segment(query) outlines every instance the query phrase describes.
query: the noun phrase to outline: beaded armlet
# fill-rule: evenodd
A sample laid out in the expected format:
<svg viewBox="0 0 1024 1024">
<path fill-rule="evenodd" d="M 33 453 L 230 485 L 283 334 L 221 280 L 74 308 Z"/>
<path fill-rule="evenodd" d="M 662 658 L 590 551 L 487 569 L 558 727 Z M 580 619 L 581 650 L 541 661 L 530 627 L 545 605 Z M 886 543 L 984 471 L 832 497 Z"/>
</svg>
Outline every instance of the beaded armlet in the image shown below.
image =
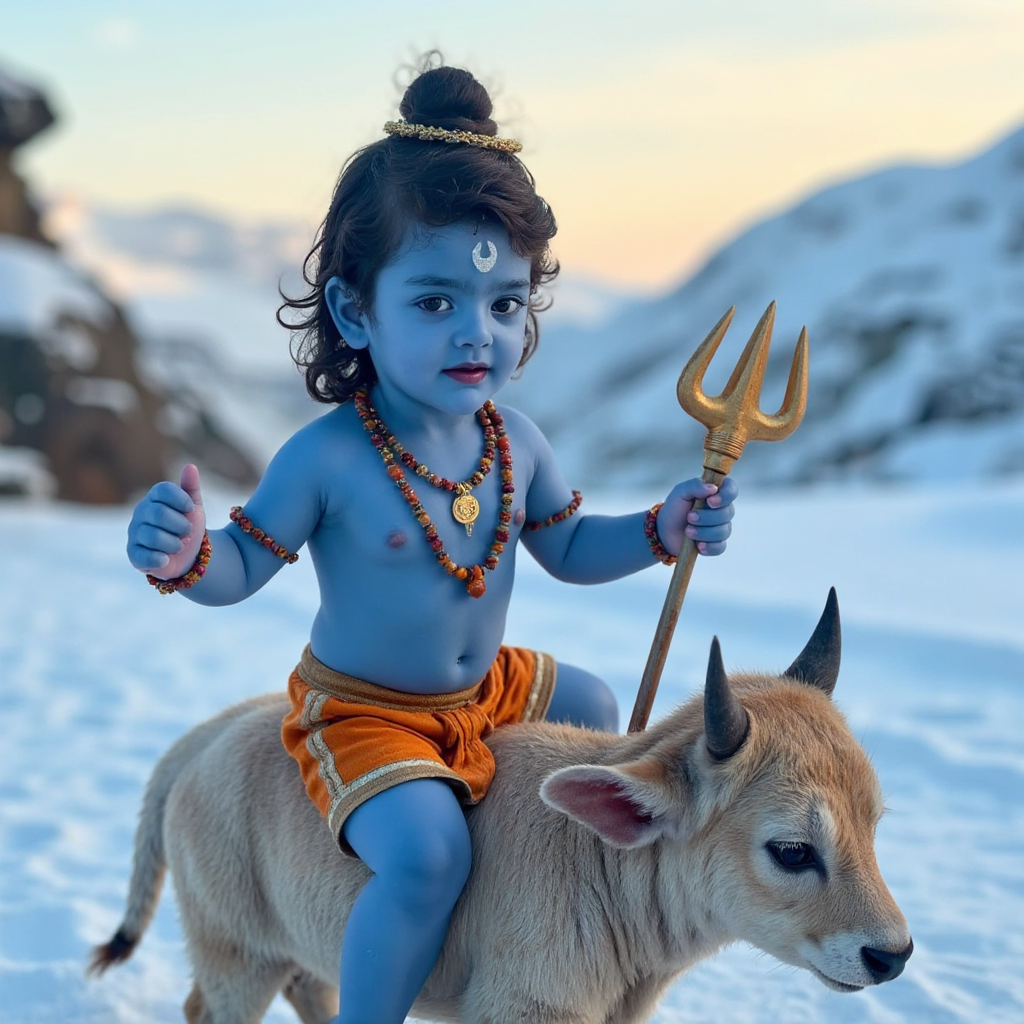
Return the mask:
<svg viewBox="0 0 1024 1024">
<path fill-rule="evenodd" d="M 201 579 L 211 558 L 212 548 L 208 533 L 204 532 L 199 552 L 195 561 L 190 569 L 181 576 L 169 579 L 161 579 L 151 574 L 147 574 L 146 578 L 149 583 L 158 589 L 161 594 L 166 595 L 172 594 L 180 590 L 188 589 Z"/>
<path fill-rule="evenodd" d="M 677 561 L 676 557 L 669 554 L 662 544 L 657 532 L 657 516 L 664 502 L 660 502 L 654 505 L 645 516 L 644 525 L 644 531 L 647 542 L 652 552 L 659 561 L 666 565 L 672 565 Z"/>
<path fill-rule="evenodd" d="M 298 553 L 292 553 L 277 543 L 261 529 L 253 524 L 252 520 L 244 516 L 242 506 L 235 506 L 230 509 L 230 519 L 241 529 L 243 533 L 248 534 L 265 548 L 280 558 L 291 564 L 295 563 L 299 558 Z"/>
<path fill-rule="evenodd" d="M 574 489 L 572 501 L 562 510 L 541 521 L 532 521 L 525 524 L 522 530 L 533 532 L 556 524 L 570 517 L 576 512 L 583 500 L 582 492 Z"/>
</svg>

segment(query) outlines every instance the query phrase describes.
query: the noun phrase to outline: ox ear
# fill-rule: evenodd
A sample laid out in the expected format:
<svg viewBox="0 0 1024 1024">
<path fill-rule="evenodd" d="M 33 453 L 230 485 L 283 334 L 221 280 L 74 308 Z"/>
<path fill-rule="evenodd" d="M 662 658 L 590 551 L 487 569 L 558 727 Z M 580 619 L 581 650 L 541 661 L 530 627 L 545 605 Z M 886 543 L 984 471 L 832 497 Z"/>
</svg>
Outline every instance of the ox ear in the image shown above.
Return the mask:
<svg viewBox="0 0 1024 1024">
<path fill-rule="evenodd" d="M 657 762 L 647 760 L 617 767 L 585 765 L 560 769 L 547 777 L 540 789 L 540 797 L 549 806 L 593 830 L 609 845 L 622 848 L 635 848 L 654 842 L 668 831 L 669 789 L 663 780 L 660 785 L 657 776 L 665 773 Z"/>
<path fill-rule="evenodd" d="M 809 641 L 801 653 L 782 675 L 821 689 L 830 697 L 838 679 L 841 656 L 841 630 L 838 601 L 834 586 L 829 593 L 824 611 Z"/>
</svg>

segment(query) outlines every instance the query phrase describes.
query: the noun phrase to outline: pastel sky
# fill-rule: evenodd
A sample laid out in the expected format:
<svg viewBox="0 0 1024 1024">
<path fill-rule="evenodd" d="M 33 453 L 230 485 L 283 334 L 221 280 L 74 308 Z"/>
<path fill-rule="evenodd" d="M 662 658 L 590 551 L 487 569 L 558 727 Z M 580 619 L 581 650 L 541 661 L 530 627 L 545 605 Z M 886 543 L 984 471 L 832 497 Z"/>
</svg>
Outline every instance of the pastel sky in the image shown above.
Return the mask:
<svg viewBox="0 0 1024 1024">
<path fill-rule="evenodd" d="M 178 0 L 175 4 L 118 0 L 6 0 L 0 37 L 0 64 L 49 88 L 63 124 L 24 150 L 20 165 L 38 187 L 133 209 L 180 202 L 253 220 L 284 217 L 316 223 L 324 214 L 340 164 L 353 149 L 380 137 L 380 125 L 397 113 L 399 66 L 434 45 L 494 88 L 498 120 L 525 144 L 524 157 L 561 224 L 554 247 L 566 270 L 630 287 L 657 288 L 671 283 L 742 226 L 816 187 L 897 160 L 958 161 L 1024 122 L 1024 1 L 1014 0 L 606 0 L 493 3 L 452 0 L 303 0 L 299 3 Z"/>
</svg>

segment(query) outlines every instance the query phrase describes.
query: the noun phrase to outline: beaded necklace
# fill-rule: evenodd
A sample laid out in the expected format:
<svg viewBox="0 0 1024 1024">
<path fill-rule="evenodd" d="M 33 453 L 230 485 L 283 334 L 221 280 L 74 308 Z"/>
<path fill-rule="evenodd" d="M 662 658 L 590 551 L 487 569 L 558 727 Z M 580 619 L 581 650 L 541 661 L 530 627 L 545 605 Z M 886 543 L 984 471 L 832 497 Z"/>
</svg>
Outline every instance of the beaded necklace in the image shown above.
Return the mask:
<svg viewBox="0 0 1024 1024">
<path fill-rule="evenodd" d="M 470 490 L 481 483 L 489 473 L 494 460 L 496 445 L 496 432 L 491 415 L 486 406 L 477 412 L 484 436 L 484 447 L 477 470 L 465 481 L 455 482 L 430 471 L 426 465 L 418 462 L 412 453 L 408 452 L 380 419 L 379 415 L 373 412 L 377 423 L 377 433 L 383 438 L 383 446 L 400 459 L 406 467 L 435 487 L 455 494 L 452 504 L 452 514 L 454 519 L 464 526 L 467 537 L 471 537 L 474 523 L 479 514 L 479 503 Z M 492 412 L 493 404 L 488 403 Z"/>
<path fill-rule="evenodd" d="M 402 467 L 396 459 L 394 447 L 387 442 L 393 438 L 370 400 L 368 389 L 362 387 L 354 395 L 355 410 L 385 464 L 387 472 L 410 506 L 417 521 L 423 529 L 435 557 L 447 573 L 465 582 L 467 592 L 476 599 L 485 594 L 484 570 L 491 571 L 497 568 L 500 555 L 509 539 L 509 528 L 514 490 L 511 447 L 503 426 L 503 419 L 491 402 L 487 401 L 477 414 L 485 435 L 485 457 L 488 450 L 486 446 L 487 431 L 490 427 L 495 441 L 490 458 L 493 462 L 493 449 L 497 450 L 501 467 L 501 500 L 494 540 L 483 563 L 466 567 L 457 565 L 448 555 L 434 525 L 408 481 Z M 408 465 L 416 464 L 416 473 L 429 479 L 429 471 L 421 473 L 417 461 L 402 449 L 403 461 Z M 479 472 L 481 481 L 490 466 L 485 469 L 482 457 Z M 411 463 L 403 458 L 408 454 Z M 453 515 L 458 516 L 453 506 Z"/>
</svg>

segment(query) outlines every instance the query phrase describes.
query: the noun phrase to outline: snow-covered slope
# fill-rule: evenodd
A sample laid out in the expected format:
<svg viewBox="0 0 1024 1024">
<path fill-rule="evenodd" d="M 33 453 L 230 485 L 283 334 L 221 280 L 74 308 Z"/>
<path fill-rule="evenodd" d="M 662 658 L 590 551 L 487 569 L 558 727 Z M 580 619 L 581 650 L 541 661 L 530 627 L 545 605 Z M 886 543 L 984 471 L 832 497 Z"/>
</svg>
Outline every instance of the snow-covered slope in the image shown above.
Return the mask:
<svg viewBox="0 0 1024 1024">
<path fill-rule="evenodd" d="M 843 668 L 835 697 L 874 761 L 889 810 L 877 833 L 880 868 L 912 928 L 916 950 L 903 976 L 891 984 L 846 997 L 745 947 L 732 948 L 679 980 L 652 1019 L 659 1024 L 723 1021 L 733 1024 L 1014 1024 L 1024 1020 L 1021 853 L 1024 836 L 1024 590 L 1024 537 L 1010 528 L 1024 517 L 1024 486 L 995 484 L 996 530 L 966 546 L 942 488 L 866 490 L 856 495 L 822 488 L 805 497 L 748 496 L 728 554 L 697 566 L 658 696 L 655 717 L 701 685 L 711 634 L 721 636 L 727 667 L 778 669 L 790 662 L 813 627 L 829 584 L 836 584 L 843 610 Z M 97 510 L 10 502 L 0 505 L 0 534 L 11 538 L 0 579 L 0 1015 L 5 1024 L 161 1024 L 177 1022 L 190 985 L 171 887 L 134 959 L 98 980 L 83 976 L 88 947 L 109 937 L 123 913 L 137 810 L 146 779 L 159 757 L 182 732 L 236 700 L 281 687 L 307 638 L 317 604 L 317 585 L 307 554 L 244 604 L 212 609 L 154 594 L 123 557 L 128 508 Z M 659 567 L 603 587 L 574 587 L 557 582 L 523 556 L 506 632 L 507 641 L 538 647 L 608 678 L 627 720 L 670 573 Z M 631 493 L 590 499 L 596 512 L 635 508 L 641 496 Z M 245 494 L 211 491 L 206 503 L 216 523 Z M 295 1013 L 279 999 L 267 1022 L 295 1024 Z M 778 540 L 800 536 L 799 559 Z"/>
<path fill-rule="evenodd" d="M 542 349 L 506 398 L 532 413 L 547 430 L 574 482 L 666 482 L 696 466 L 703 430 L 689 422 L 676 403 L 674 381 L 693 348 L 731 305 L 738 307 L 735 321 L 707 380 L 709 394 L 720 390 L 740 349 L 771 299 L 778 302 L 778 315 L 764 407 L 777 409 L 794 343 L 803 323 L 809 328 L 812 355 L 809 411 L 802 429 L 784 445 L 750 445 L 742 463 L 747 479 L 791 481 L 836 477 L 965 478 L 1024 470 L 1024 132 L 1023 128 L 980 155 L 953 166 L 897 166 L 827 188 L 784 212 L 758 223 L 715 253 L 695 276 L 661 300 L 633 304 L 600 329 L 567 333 L 554 328 L 542 339 Z"/>
</svg>

